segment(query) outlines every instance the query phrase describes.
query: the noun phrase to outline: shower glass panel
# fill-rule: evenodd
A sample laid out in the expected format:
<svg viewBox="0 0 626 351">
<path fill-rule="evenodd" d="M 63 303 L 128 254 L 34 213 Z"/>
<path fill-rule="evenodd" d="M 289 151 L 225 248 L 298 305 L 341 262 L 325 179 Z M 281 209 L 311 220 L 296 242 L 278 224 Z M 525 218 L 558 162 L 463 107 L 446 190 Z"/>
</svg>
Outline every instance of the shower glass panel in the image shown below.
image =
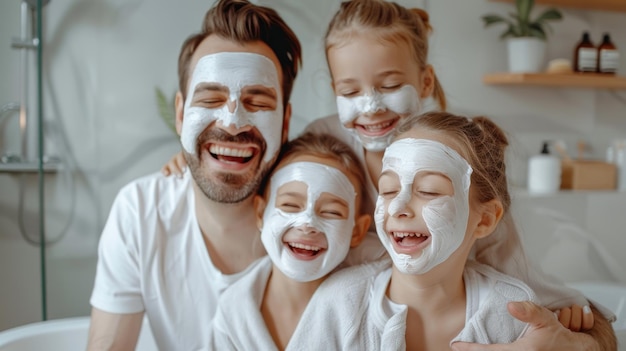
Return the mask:
<svg viewBox="0 0 626 351">
<path fill-rule="evenodd" d="M 54 9 L 67 3 L 42 0 L 6 0 L 0 2 L 0 33 L 7 34 L 0 37 L 0 121 L 0 330 L 42 320 L 85 315 L 90 314 L 89 299 L 95 272 L 97 239 L 102 225 L 96 190 L 75 158 L 72 143 L 72 132 L 66 128 L 76 111 L 66 107 L 58 92 L 63 77 L 55 73 L 56 67 L 62 64 L 63 58 L 58 54 L 66 41 L 64 28 L 56 22 L 65 9 Z M 88 141 L 77 147 L 89 148 Z"/>
</svg>

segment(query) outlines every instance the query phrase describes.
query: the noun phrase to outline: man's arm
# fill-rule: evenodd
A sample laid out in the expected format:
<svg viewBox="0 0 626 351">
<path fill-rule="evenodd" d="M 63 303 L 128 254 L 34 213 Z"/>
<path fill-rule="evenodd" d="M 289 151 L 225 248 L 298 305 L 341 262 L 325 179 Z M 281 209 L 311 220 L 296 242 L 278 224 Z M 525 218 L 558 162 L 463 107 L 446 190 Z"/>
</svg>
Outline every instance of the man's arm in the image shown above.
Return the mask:
<svg viewBox="0 0 626 351">
<path fill-rule="evenodd" d="M 508 309 L 512 316 L 522 321 L 530 324 L 528 331 L 518 340 L 510 344 L 499 344 L 487 345 L 458 342 L 451 345 L 454 351 L 484 351 L 497 350 L 501 351 L 534 350 L 571 351 L 575 350 L 596 351 L 617 351 L 616 337 L 612 326 L 596 308 L 591 306 L 595 321 L 593 329 L 585 332 L 573 332 L 563 327 L 552 311 L 528 301 L 524 302 L 513 302 L 508 304 Z"/>
<path fill-rule="evenodd" d="M 116 314 L 105 312 L 96 308 L 92 308 L 87 349 L 89 351 L 114 350 L 134 350 L 136 346 L 141 328 L 144 312 L 140 312 L 131 314 Z"/>
</svg>

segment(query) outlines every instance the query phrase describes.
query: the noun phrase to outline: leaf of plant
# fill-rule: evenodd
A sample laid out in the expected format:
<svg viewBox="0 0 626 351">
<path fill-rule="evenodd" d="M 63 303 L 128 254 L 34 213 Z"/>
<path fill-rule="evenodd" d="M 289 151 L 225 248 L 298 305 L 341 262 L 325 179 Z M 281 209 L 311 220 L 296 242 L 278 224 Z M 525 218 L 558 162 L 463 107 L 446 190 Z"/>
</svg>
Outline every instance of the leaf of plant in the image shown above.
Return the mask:
<svg viewBox="0 0 626 351">
<path fill-rule="evenodd" d="M 504 39 L 508 37 L 516 37 L 515 33 L 512 26 L 509 26 L 508 30 L 504 32 L 500 35 L 500 39 Z"/>
<path fill-rule="evenodd" d="M 523 21 L 522 20 L 517 14 L 513 13 L 509 13 L 509 16 L 514 19 L 517 24 L 514 28 L 514 32 L 515 32 L 517 37 L 529 36 L 528 29 L 528 23 Z"/>
<path fill-rule="evenodd" d="M 529 21 L 530 13 L 534 5 L 534 0 L 516 0 L 517 13 L 521 22 L 523 23 L 527 23 Z"/>
<path fill-rule="evenodd" d="M 170 102 L 165 95 L 159 88 L 155 88 L 157 102 L 159 114 L 162 119 L 167 126 L 176 134 L 175 119 L 175 110 L 173 101 Z"/>
<path fill-rule="evenodd" d="M 483 15 L 482 18 L 485 27 L 498 23 L 508 23 L 509 21 L 501 16 L 497 15 Z"/>
<path fill-rule="evenodd" d="M 553 8 L 551 8 L 542 13 L 535 21 L 536 22 L 543 22 L 551 20 L 561 20 L 562 18 L 562 14 L 557 9 Z"/>
<path fill-rule="evenodd" d="M 543 40 L 546 40 L 547 37 L 545 32 L 542 26 L 540 25 L 532 24 L 529 29 L 529 32 L 530 36 L 539 38 Z"/>
</svg>

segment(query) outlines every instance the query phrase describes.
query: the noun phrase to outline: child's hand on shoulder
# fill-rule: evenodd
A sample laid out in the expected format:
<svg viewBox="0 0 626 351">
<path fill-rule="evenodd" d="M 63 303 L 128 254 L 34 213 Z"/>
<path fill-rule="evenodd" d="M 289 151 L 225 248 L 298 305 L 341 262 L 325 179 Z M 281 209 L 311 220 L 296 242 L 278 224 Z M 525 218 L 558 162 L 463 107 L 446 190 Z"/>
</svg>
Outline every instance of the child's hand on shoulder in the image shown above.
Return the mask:
<svg viewBox="0 0 626 351">
<path fill-rule="evenodd" d="M 558 310 L 555 313 L 560 323 L 566 328 L 572 331 L 576 332 L 588 330 L 592 329 L 594 325 L 594 317 L 592 312 L 589 306 L 587 305 L 581 307 L 581 306 L 575 304 L 569 307 L 565 307 Z"/>
<path fill-rule="evenodd" d="M 177 177 L 182 178 L 183 174 L 186 170 L 187 164 L 182 152 L 178 152 L 161 168 L 161 172 L 164 176 L 168 176 L 173 175 Z"/>
</svg>

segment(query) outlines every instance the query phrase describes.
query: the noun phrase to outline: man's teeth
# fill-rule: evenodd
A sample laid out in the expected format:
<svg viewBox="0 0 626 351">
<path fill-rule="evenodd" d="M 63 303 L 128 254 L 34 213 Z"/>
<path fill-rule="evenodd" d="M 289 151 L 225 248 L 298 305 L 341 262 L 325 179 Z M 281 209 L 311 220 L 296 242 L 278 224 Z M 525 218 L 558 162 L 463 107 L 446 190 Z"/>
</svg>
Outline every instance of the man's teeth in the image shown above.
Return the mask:
<svg viewBox="0 0 626 351">
<path fill-rule="evenodd" d="M 211 153 L 217 155 L 246 158 L 253 156 L 253 150 L 249 148 L 242 149 L 238 148 L 232 148 L 214 145 L 211 145 L 209 151 Z"/>
<path fill-rule="evenodd" d="M 321 249 L 320 247 L 312 246 L 307 245 L 299 243 L 289 243 L 289 246 L 295 248 L 307 250 L 312 251 L 320 251 Z"/>
<path fill-rule="evenodd" d="M 364 129 L 368 130 L 366 131 L 374 132 L 382 130 L 388 127 L 393 124 L 393 121 L 389 121 L 385 122 L 373 125 L 363 125 Z"/>
<path fill-rule="evenodd" d="M 409 232 L 393 232 L 394 237 L 396 238 L 415 237 L 426 237 L 427 235 L 419 233 Z"/>
</svg>

